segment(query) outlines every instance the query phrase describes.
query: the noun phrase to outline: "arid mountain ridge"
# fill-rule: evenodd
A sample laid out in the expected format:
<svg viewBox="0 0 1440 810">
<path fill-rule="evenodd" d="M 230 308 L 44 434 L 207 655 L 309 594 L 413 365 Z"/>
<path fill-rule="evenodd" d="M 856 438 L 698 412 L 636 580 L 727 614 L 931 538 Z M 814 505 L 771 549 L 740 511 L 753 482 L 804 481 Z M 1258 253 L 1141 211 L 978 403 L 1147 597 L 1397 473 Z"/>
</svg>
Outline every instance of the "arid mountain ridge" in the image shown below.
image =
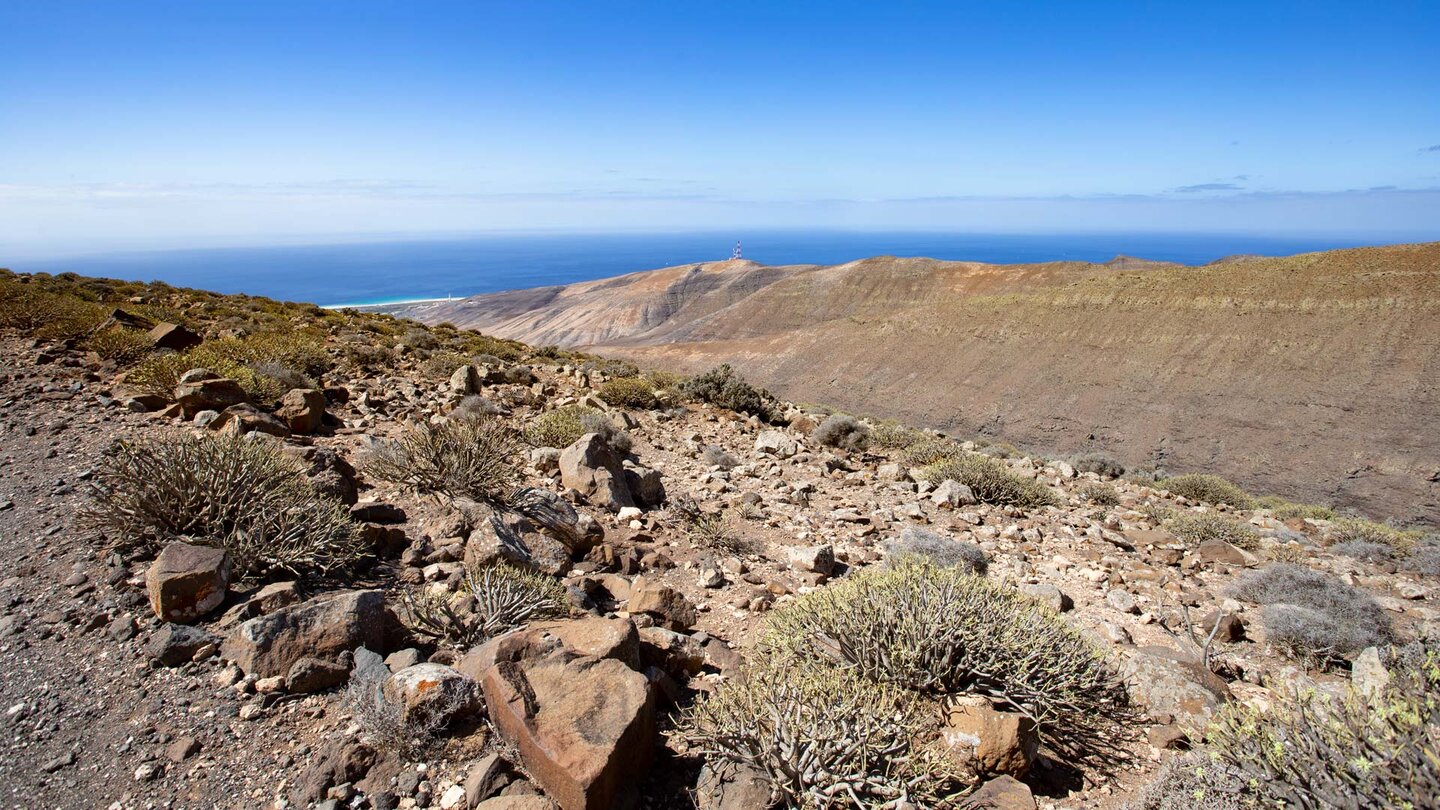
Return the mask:
<svg viewBox="0 0 1440 810">
<path fill-rule="evenodd" d="M 1122 257 L 1103 264 L 1074 262 L 1004 265 L 886 256 L 835 265 L 766 266 L 745 260 L 690 264 L 589 282 L 476 296 L 464 300 L 386 308 L 428 323 L 447 322 L 526 342 L 580 348 L 691 373 L 726 361 L 782 396 L 1059 454 L 1100 448 L 1132 466 L 1153 465 L 1171 473 L 1211 470 L 1253 488 L 1433 526 L 1440 519 L 1440 349 L 1440 242 L 1331 251 L 1284 257 L 1236 256 L 1198 267 Z"/>
</svg>

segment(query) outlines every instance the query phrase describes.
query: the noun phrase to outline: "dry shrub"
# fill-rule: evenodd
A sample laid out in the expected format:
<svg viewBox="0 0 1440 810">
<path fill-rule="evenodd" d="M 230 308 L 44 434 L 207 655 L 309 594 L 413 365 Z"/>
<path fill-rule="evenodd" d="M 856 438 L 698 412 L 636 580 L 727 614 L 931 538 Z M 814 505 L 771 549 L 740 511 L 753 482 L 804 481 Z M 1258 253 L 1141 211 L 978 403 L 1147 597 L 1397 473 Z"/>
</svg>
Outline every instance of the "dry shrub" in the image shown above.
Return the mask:
<svg viewBox="0 0 1440 810">
<path fill-rule="evenodd" d="M 502 563 L 468 567 L 457 593 L 439 592 L 424 587 L 400 590 L 397 614 L 404 625 L 416 636 L 466 649 L 506 632 L 522 627 L 532 621 L 560 617 L 567 613 L 568 599 L 563 586 L 544 574 L 527 571 Z"/>
<path fill-rule="evenodd" d="M 1301 519 L 1313 519 L 1332 520 L 1336 518 L 1336 514 L 1333 509 L 1322 505 L 1293 502 L 1274 495 L 1255 497 L 1252 505 L 1256 508 L 1268 509 L 1276 519 L 1282 520 Z"/>
<path fill-rule="evenodd" d="M 1393 639 L 1393 630 L 1383 608 L 1366 592 L 1303 566 L 1285 563 L 1277 563 L 1240 576 L 1230 588 L 1231 596 L 1264 605 L 1262 616 L 1268 641 L 1286 654 L 1325 663 L 1357 653 L 1367 647 L 1382 645 Z"/>
<path fill-rule="evenodd" d="M 364 547 L 345 507 L 336 499 L 317 493 L 293 461 L 268 443 L 240 437 L 182 435 L 163 439 L 116 443 L 101 460 L 91 482 L 91 501 L 83 515 L 87 524 L 107 535 L 120 548 L 153 554 L 170 541 L 178 540 L 222 547 L 230 552 L 235 573 L 242 578 L 261 578 L 281 571 L 294 576 L 323 575 L 343 570 L 364 556 Z"/>
<path fill-rule="evenodd" d="M 460 706 L 461 694 L 448 691 L 442 692 L 444 704 L 432 707 L 431 711 L 406 713 L 403 705 L 387 696 L 384 687 L 390 673 L 384 665 L 356 669 L 352 672 L 342 700 L 361 732 L 376 748 L 393 753 L 408 761 L 423 759 L 435 751 L 450 718 Z"/>
<path fill-rule="evenodd" d="M 1187 512 L 1179 512 L 1171 517 L 1167 525 L 1171 532 L 1188 546 L 1195 547 L 1207 541 L 1217 540 L 1229 543 L 1243 549 L 1252 550 L 1259 547 L 1259 534 L 1250 526 L 1232 517 L 1213 512 Z"/>
<path fill-rule="evenodd" d="M 701 454 L 701 459 L 706 465 L 719 468 L 723 470 L 729 470 L 739 465 L 739 461 L 731 454 L 720 447 L 711 445 L 705 447 Z"/>
<path fill-rule="evenodd" d="M 885 544 L 887 562 L 892 565 L 903 564 L 910 558 L 920 558 L 942 568 L 956 568 L 983 576 L 988 568 L 989 559 L 980 547 L 972 543 L 959 541 L 931 530 L 913 526 L 909 526 L 902 530 L 898 538 Z"/>
<path fill-rule="evenodd" d="M 599 397 L 607 404 L 630 408 L 651 409 L 658 407 L 659 401 L 656 396 L 654 386 L 644 378 L 629 376 L 611 380 L 603 385 L 598 392 Z"/>
<path fill-rule="evenodd" d="M 1240 508 L 1250 506 L 1251 497 L 1236 485 L 1221 477 L 1207 474 L 1185 474 L 1156 481 L 1156 485 L 1176 495 L 1195 501 L 1217 505 L 1224 504 Z"/>
<path fill-rule="evenodd" d="M 979 694 L 1035 720 L 1045 741 L 1073 762 L 1100 764 L 1118 755 L 1123 726 L 1130 720 L 1126 689 L 1104 653 L 1064 620 L 1013 589 L 993 584 L 961 567 L 944 568 L 912 559 L 889 568 L 871 568 L 805 595 L 771 615 L 762 639 L 763 655 L 781 661 L 818 661 L 837 665 L 872 683 L 893 685 L 928 695 Z"/>
<path fill-rule="evenodd" d="M 675 500 L 672 506 L 672 513 L 695 547 L 720 551 L 738 556 L 751 556 L 760 553 L 760 545 L 750 538 L 733 531 L 723 512 L 707 512 L 691 497 L 685 496 Z"/>
<path fill-rule="evenodd" d="M 1202 752 L 1194 752 L 1177 757 L 1167 762 L 1129 805 L 1126 810 L 1263 810 L 1264 806 L 1259 799 L 1247 786 L 1239 774 Z"/>
<path fill-rule="evenodd" d="M 494 419 L 453 418 L 437 423 L 425 422 L 410 428 L 399 439 L 380 443 L 365 458 L 365 470 L 378 478 L 408 487 L 419 493 L 463 497 L 494 506 L 507 504 L 520 478 L 519 459 L 523 444 L 516 431 Z"/>
<path fill-rule="evenodd" d="M 869 428 L 852 416 L 841 414 L 835 414 L 828 417 L 810 433 L 810 438 L 822 445 L 854 451 L 862 450 L 868 446 L 870 435 Z"/>
<path fill-rule="evenodd" d="M 1001 460 L 974 454 L 968 454 L 929 465 L 921 470 L 921 478 L 935 486 L 946 480 L 953 480 L 969 487 L 976 498 L 983 503 L 1034 508 L 1056 504 L 1058 500 L 1050 488 L 1035 479 L 1022 476 L 1013 471 Z"/>
</svg>

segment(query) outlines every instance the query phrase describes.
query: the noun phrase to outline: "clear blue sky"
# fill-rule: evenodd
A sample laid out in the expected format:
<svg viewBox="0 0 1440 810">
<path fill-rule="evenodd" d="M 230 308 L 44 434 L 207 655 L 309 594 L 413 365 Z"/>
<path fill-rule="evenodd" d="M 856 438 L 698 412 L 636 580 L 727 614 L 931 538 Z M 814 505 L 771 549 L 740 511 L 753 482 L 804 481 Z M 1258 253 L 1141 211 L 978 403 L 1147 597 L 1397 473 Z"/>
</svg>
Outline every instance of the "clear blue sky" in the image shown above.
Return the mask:
<svg viewBox="0 0 1440 810">
<path fill-rule="evenodd" d="M 700 3 L 394 2 L 0 1 L 0 248 L 46 251 L 105 245 L 180 245 L 513 229 L 628 230 L 745 226 L 1064 232 L 1146 230 L 1411 233 L 1440 238 L 1440 2 Z"/>
</svg>

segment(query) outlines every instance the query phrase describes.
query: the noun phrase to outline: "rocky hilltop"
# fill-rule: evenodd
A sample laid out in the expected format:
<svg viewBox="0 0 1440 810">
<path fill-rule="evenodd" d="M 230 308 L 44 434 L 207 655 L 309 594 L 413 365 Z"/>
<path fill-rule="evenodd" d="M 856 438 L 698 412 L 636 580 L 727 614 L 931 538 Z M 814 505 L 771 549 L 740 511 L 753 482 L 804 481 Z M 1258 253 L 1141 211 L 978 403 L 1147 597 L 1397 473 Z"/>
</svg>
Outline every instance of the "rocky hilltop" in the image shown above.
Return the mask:
<svg viewBox="0 0 1440 810">
<path fill-rule="evenodd" d="M 605 808 L 1088 808 L 1435 807 L 1440 538 L 1302 502 L 1254 496 L 1219 476 L 1135 474 L 1104 453 L 1046 456 L 782 400 L 722 366 L 688 377 L 597 356 L 381 315 L 73 276 L 0 276 L 0 554 L 0 644 L 9 665 L 0 683 L 6 739 L 0 782 L 12 807 L 598 810 Z M 696 288 L 617 319 L 613 328 L 663 328 L 685 312 L 697 340 L 758 296 L 791 292 L 836 323 L 881 318 L 856 302 L 970 285 L 993 304 L 1018 276 L 1083 310 L 1079 291 L 1195 269 L 1053 265 L 1013 269 L 880 259 L 886 272 L 734 265 L 643 274 L 616 285 L 617 297 L 648 280 Z M 1423 262 L 1408 276 L 1386 263 L 1397 341 L 1428 277 Z M 1297 317 L 1196 300 L 1195 318 Z M 1271 465 L 1304 488 L 1299 445 Z M 534 305 L 512 295 L 515 318 Z M 846 284 L 874 285 L 857 300 Z"/>
<path fill-rule="evenodd" d="M 1006 266 L 885 256 L 833 266 L 766 267 L 750 262 L 720 262 L 668 268 L 597 281 L 395 309 L 429 323 L 446 322 L 528 342 L 581 348 L 690 374 L 724 361 L 783 396 L 1060 455 L 1100 449 L 1131 465 L 1169 473 L 1210 470 L 1256 489 L 1438 525 L 1440 510 L 1440 387 L 1440 242 L 1324 252 L 1278 258 L 1237 255 L 1199 268 L 1120 257 L 1106 264 L 1062 263 Z"/>
</svg>

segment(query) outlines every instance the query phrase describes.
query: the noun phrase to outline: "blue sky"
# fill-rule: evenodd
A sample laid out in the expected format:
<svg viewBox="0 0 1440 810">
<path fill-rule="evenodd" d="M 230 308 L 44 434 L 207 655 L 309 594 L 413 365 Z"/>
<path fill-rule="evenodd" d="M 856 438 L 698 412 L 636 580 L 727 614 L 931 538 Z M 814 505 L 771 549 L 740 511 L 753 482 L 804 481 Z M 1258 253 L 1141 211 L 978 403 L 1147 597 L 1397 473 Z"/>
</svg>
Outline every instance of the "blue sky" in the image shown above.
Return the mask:
<svg viewBox="0 0 1440 810">
<path fill-rule="evenodd" d="M 269 2 L 0 2 L 0 249 L 46 252 L 106 246 L 175 246 L 525 229 L 646 230 L 705 227 L 905 228 L 980 231 L 1231 231 L 1440 235 L 1440 2 L 1146 3 L 826 3 Z"/>
</svg>

